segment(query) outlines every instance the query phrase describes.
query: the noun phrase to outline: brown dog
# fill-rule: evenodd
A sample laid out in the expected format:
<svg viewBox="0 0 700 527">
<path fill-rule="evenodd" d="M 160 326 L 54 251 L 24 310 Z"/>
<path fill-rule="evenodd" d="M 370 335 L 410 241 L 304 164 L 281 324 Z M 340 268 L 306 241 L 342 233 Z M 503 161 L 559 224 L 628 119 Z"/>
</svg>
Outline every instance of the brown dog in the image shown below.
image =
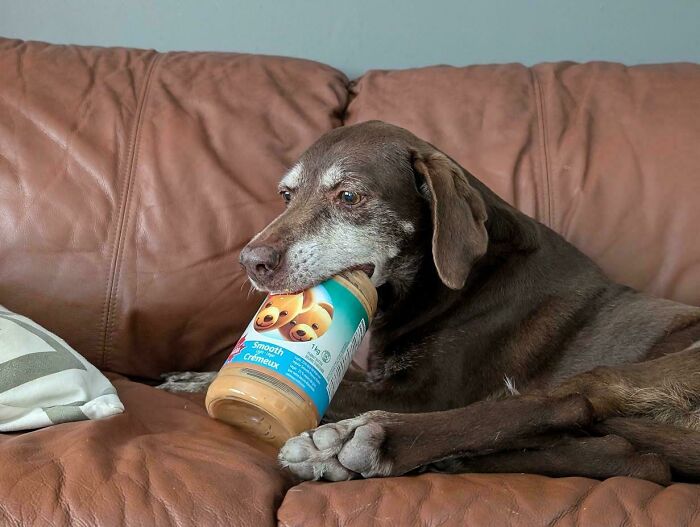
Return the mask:
<svg viewBox="0 0 700 527">
<path fill-rule="evenodd" d="M 518 472 L 599 477 L 630 475 L 666 483 L 670 477 L 669 466 L 680 479 L 700 476 L 700 308 L 649 297 L 608 280 L 590 260 L 554 232 L 510 206 L 447 156 L 405 130 L 378 121 L 333 130 L 308 149 L 282 180 L 280 190 L 288 209 L 255 237 L 241 253 L 241 261 L 257 289 L 279 293 L 305 289 L 349 268 L 367 270 L 380 293 L 379 313 L 372 324 L 368 372 L 350 371 L 337 393 L 325 418 L 333 421 L 290 440 L 280 452 L 280 461 L 301 478 L 334 480 L 404 474 L 416 470 Z M 193 380 L 180 375 L 164 387 L 178 390 L 177 380 Z"/>
</svg>

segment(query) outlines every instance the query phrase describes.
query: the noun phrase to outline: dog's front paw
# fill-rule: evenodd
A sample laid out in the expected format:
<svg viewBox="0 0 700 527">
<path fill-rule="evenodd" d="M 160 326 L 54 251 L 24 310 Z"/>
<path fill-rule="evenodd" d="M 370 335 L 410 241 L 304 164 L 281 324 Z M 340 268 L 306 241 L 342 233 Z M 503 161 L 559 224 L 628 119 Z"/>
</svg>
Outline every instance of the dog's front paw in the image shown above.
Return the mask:
<svg viewBox="0 0 700 527">
<path fill-rule="evenodd" d="M 160 375 L 164 382 L 155 388 L 174 393 L 198 393 L 205 392 L 216 376 L 216 372 L 173 372 Z"/>
<path fill-rule="evenodd" d="M 373 411 L 354 418 L 324 425 L 288 440 L 282 448 L 279 454 L 280 463 L 301 479 L 308 480 L 325 479 L 331 481 L 340 481 L 360 477 L 368 478 L 392 475 L 393 463 L 382 450 L 387 434 L 384 424 L 390 415 L 385 412 Z"/>
</svg>

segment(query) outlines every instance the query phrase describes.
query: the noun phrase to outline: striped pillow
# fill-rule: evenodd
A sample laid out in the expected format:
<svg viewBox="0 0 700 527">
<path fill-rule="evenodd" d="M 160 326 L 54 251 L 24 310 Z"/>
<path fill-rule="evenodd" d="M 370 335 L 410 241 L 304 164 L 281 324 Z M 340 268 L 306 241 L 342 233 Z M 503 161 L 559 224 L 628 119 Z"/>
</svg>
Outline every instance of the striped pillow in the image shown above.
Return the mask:
<svg viewBox="0 0 700 527">
<path fill-rule="evenodd" d="M 7 432 L 39 428 L 69 421 L 89 419 L 99 419 L 123 412 L 124 408 L 114 388 L 107 378 L 75 351 L 63 340 L 25 317 L 15 314 L 0 306 L 0 432 Z"/>
</svg>

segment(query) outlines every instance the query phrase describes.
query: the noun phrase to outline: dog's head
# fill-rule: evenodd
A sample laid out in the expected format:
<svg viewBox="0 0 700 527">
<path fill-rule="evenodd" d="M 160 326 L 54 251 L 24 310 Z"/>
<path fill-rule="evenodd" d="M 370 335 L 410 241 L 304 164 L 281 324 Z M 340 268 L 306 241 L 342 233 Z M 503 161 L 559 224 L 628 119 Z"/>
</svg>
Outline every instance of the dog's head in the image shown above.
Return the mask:
<svg viewBox="0 0 700 527">
<path fill-rule="evenodd" d="M 451 289 L 462 289 L 473 263 L 486 252 L 488 241 L 486 229 L 486 207 L 481 195 L 470 183 L 465 171 L 444 154 L 404 129 L 376 121 L 336 129 L 326 134 L 306 151 L 280 182 L 279 192 L 287 204 L 286 210 L 253 239 L 241 252 L 241 260 L 253 285 L 258 289 L 275 293 L 303 290 L 346 270 L 359 269 L 366 271 L 376 287 L 388 283 L 400 288 L 410 287 L 423 254 L 432 250 L 432 260 L 442 282 Z"/>
</svg>

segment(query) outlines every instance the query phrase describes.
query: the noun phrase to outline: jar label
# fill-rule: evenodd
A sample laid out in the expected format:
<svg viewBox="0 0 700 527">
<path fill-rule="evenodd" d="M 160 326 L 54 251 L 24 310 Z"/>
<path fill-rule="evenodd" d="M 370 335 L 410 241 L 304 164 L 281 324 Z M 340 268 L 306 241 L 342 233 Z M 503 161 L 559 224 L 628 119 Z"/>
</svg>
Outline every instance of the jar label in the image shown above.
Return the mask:
<svg viewBox="0 0 700 527">
<path fill-rule="evenodd" d="M 229 356 L 225 363 L 249 363 L 269 369 L 290 380 L 309 396 L 322 416 L 342 379 L 368 327 L 369 321 L 367 312 L 356 296 L 333 278 L 319 285 L 298 294 L 271 295 L 267 297 Z"/>
</svg>

